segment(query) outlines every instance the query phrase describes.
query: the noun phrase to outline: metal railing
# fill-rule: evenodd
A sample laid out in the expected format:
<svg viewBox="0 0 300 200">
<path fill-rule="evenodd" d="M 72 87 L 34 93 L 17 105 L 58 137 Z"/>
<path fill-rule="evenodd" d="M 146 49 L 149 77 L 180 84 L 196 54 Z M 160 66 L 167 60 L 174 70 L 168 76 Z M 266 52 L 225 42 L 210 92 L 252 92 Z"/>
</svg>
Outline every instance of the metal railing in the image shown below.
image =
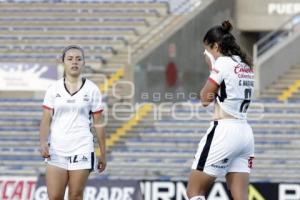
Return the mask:
<svg viewBox="0 0 300 200">
<path fill-rule="evenodd" d="M 253 49 L 253 56 L 254 64 L 256 64 L 260 56 L 264 54 L 270 49 L 278 44 L 283 40 L 293 34 L 300 24 L 300 13 L 298 13 L 284 23 L 277 29 L 269 33 L 262 38 L 256 43 L 254 44 Z"/>
</svg>

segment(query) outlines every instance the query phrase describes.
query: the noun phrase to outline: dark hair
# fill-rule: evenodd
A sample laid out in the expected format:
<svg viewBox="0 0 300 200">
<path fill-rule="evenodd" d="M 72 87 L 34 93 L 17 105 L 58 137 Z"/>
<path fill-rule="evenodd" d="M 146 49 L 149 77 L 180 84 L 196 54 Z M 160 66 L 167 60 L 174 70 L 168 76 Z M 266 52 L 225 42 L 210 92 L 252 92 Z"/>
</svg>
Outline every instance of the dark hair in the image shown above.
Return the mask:
<svg viewBox="0 0 300 200">
<path fill-rule="evenodd" d="M 76 49 L 80 51 L 82 53 L 83 59 L 84 61 L 84 52 L 82 48 L 78 46 L 74 45 L 71 45 L 67 47 L 63 50 L 61 60 L 62 58 L 62 62 L 64 62 L 65 56 L 67 51 L 69 51 L 71 49 Z"/>
<path fill-rule="evenodd" d="M 211 47 L 216 43 L 219 45 L 220 51 L 223 55 L 228 56 L 230 57 L 234 55 L 238 55 L 244 63 L 246 63 L 251 69 L 252 67 L 252 62 L 251 58 L 247 56 L 247 55 L 240 47 L 236 42 L 234 36 L 230 33 L 232 29 L 232 27 L 231 23 L 227 20 L 222 22 L 222 25 L 215 26 L 208 30 L 203 39 L 203 42 Z"/>
</svg>

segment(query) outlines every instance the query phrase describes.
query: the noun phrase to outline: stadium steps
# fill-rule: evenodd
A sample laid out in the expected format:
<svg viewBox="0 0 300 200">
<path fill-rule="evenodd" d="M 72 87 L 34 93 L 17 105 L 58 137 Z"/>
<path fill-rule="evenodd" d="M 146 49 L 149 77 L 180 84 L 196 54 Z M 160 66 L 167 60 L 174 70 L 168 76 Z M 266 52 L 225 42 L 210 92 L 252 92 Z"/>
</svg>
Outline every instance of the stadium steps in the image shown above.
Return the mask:
<svg viewBox="0 0 300 200">
<path fill-rule="evenodd" d="M 39 128 L 39 122 L 41 118 L 42 108 L 41 109 L 42 99 L 8 99 L 0 99 L 0 147 L 1 145 L 0 152 L 0 166 L 8 167 L 10 170 L 6 173 L 13 173 L 13 169 L 17 170 L 18 160 L 22 159 L 22 164 L 26 165 L 28 168 L 32 167 L 31 171 L 26 169 L 23 175 L 28 175 L 38 170 L 43 171 L 43 166 L 39 163 L 42 161 L 38 151 L 39 147 L 39 138 L 38 134 Z M 124 123 L 124 120 L 115 119 L 115 114 L 111 111 L 107 111 L 105 116 L 108 120 L 108 125 L 105 129 L 107 134 L 107 138 L 111 137 L 110 135 Z M 132 114 L 128 109 L 118 113 L 117 116 L 122 119 L 130 117 Z M 17 172 L 14 174 L 21 174 L 21 172 Z M 109 151 L 108 153 L 108 159 L 109 157 Z"/>
<path fill-rule="evenodd" d="M 59 10 L 61 9 L 53 10 L 44 10 L 43 15 L 43 17 L 52 17 L 61 18 L 66 16 L 66 14 L 67 14 L 69 18 L 78 18 L 78 14 L 81 13 L 80 14 L 80 17 L 85 18 L 103 17 L 116 18 L 123 18 L 128 17 L 135 18 L 139 18 L 144 17 L 142 18 L 150 19 L 154 18 L 155 19 L 158 17 L 162 17 L 162 13 L 158 13 L 157 10 L 149 9 L 146 8 L 142 9 L 90 9 L 86 11 L 88 12 L 80 12 L 80 10 Z M 6 9 L 1 9 L 0 7 L 0 16 L 3 17 L 7 17 L 7 13 L 14 12 L 14 17 L 39 17 L 42 15 L 41 14 L 31 9 Z"/>
<path fill-rule="evenodd" d="M 279 98 L 282 94 L 290 88 L 290 86 L 294 84 L 296 80 L 300 80 L 300 64 L 299 64 L 291 67 L 286 73 L 281 76 L 273 83 L 268 86 L 264 91 L 261 96 L 263 98 Z M 292 99 L 300 99 L 300 92 L 298 88 L 298 92 L 292 94 L 286 98 L 285 99 L 285 100 Z"/>
<path fill-rule="evenodd" d="M 51 38 L 39 39 L 34 39 L 30 40 L 30 38 L 22 39 L 23 40 L 18 40 L 11 38 L 12 39 L 6 38 L 1 38 L 0 36 L 0 40 L 1 44 L 5 45 L 9 45 L 20 46 L 22 49 L 22 46 L 33 46 L 33 50 L 35 46 L 39 46 L 42 42 L 44 47 L 45 45 L 45 48 L 52 46 L 50 45 L 57 46 L 67 46 L 77 44 L 75 45 L 84 46 L 89 45 L 93 46 L 95 45 L 99 47 L 108 48 L 114 47 L 116 49 L 121 49 L 125 47 L 124 41 L 120 40 L 99 40 L 99 41 L 91 39 L 79 40 L 74 39 L 70 41 L 71 40 L 66 40 L 66 38 L 62 37 L 62 39 L 58 40 L 51 40 Z M 59 53 L 63 50 L 61 48 L 61 50 L 57 52 Z"/>
<path fill-rule="evenodd" d="M 75 26 L 82 27 L 83 30 L 86 27 L 93 27 L 91 26 L 98 27 L 119 27 L 117 28 L 126 27 L 134 27 L 138 30 L 142 30 L 147 27 L 146 26 L 145 22 L 134 22 L 130 21 L 126 22 L 87 22 L 69 22 L 67 23 L 63 21 L 49 22 L 41 22 L 37 21 L 27 22 L 28 21 L 20 22 L 6 22 L 0 21 L 0 27 L 8 27 L 12 26 L 16 28 L 19 27 L 23 27 L 27 26 L 32 27 L 39 27 L 43 26 L 50 27 L 62 27 Z"/>
<path fill-rule="evenodd" d="M 106 9 L 131 9 L 135 8 L 136 9 L 143 9 L 145 8 L 150 9 L 154 9 L 159 12 L 166 13 L 168 10 L 168 4 L 163 2 L 164 3 L 148 2 L 150 3 L 145 2 L 137 3 L 133 2 L 131 3 L 125 2 L 127 3 L 120 3 L 116 2 L 108 3 L 70 3 L 66 3 L 62 2 L 56 3 L 41 3 L 37 2 L 33 4 L 31 3 L 7 3 L 3 2 L 5 3 L 1 3 L 1 8 L 4 9 L 20 9 L 18 10 L 27 9 L 46 9 L 51 10 L 58 9 L 58 10 L 62 8 L 65 10 L 70 10 L 74 9 L 79 10 L 89 10 L 97 8 Z"/>
<path fill-rule="evenodd" d="M 209 124 L 209 120 L 199 120 L 197 117 L 190 120 L 183 121 L 172 119 L 169 112 L 162 112 L 162 119 L 158 121 L 153 120 L 154 115 L 149 115 L 125 136 L 118 140 L 108 154 L 108 166 L 107 170 L 103 175 L 110 178 L 127 177 L 134 179 L 141 177 L 145 177 L 162 180 L 165 179 L 186 179 L 190 170 L 190 166 L 197 148 L 198 143 L 206 131 Z M 254 163 L 255 167 L 251 176 L 251 180 L 260 181 L 265 180 L 269 181 L 282 180 L 283 176 L 288 178 L 285 180 L 294 180 L 298 177 L 291 175 L 300 169 L 298 152 L 300 137 L 297 131 L 298 124 L 292 122 L 299 122 L 300 104 L 265 103 L 264 108 L 265 116 L 261 119 L 252 119 L 254 133 L 256 141 L 256 153 Z M 38 171 L 43 172 L 44 168 L 43 160 L 40 158 L 38 150 L 38 127 L 35 127 L 36 131 L 32 131 L 33 126 L 29 126 L 28 130 L 20 131 L 14 131 L 12 130 L 8 132 L 0 131 L 1 150 L 0 157 L 1 158 L 0 167 L 7 169 L 7 174 L 12 174 L 14 170 L 19 171 L 14 174 L 21 174 L 20 169 L 24 170 L 23 174 L 28 175 L 36 173 Z M 174 112 L 182 117 L 188 117 L 190 111 L 185 107 L 180 107 Z M 19 102 L 20 107 L 22 101 L 14 101 L 10 104 L 5 103 L 10 101 L 6 100 L 0 101 L 0 106 L 4 101 L 5 109 L 15 105 L 13 102 Z M 207 119 L 208 115 L 204 109 L 199 109 L 198 112 L 201 117 Z M 33 102 L 23 101 L 32 109 L 33 105 L 39 106 L 40 101 Z M 36 115 L 32 120 L 29 114 L 28 121 L 35 120 L 40 116 Z M 129 113 L 120 113 L 123 117 L 131 115 Z M 0 121 L 8 117 L 0 115 Z M 20 165 L 20 157 L 22 157 L 22 168 Z M 117 122 L 112 123 L 107 126 L 113 126 Z M 268 169 L 268 177 L 264 174 Z M 284 174 L 277 175 L 280 170 Z M 13 126 L 15 129 L 24 127 Z M 108 117 L 114 117 L 111 112 Z M 132 168 L 138 169 L 132 172 Z M 19 145 L 22 140 L 22 146 Z"/>
<path fill-rule="evenodd" d="M 20 50 L 16 51 L 12 50 L 4 50 L 0 49 L 0 53 L 3 54 L 8 54 L 13 53 L 18 56 L 32 54 L 40 56 L 45 55 L 52 55 L 57 56 L 58 54 L 57 50 L 43 50 L 45 51 L 39 50 L 28 50 L 30 49 L 24 50 Z M 88 57 L 93 57 L 101 55 L 103 57 L 108 58 L 112 56 L 112 52 L 108 50 L 106 51 L 93 50 L 89 50 L 85 52 Z M 126 62 L 128 58 L 128 54 L 126 52 L 122 53 L 121 52 L 116 55 L 118 55 L 118 59 L 122 60 L 122 62 Z"/>
<path fill-rule="evenodd" d="M 88 33 L 88 31 L 73 31 L 72 36 L 84 36 L 91 37 L 95 38 L 100 35 L 104 37 L 105 36 L 110 37 L 112 36 L 117 37 L 123 40 L 124 41 L 129 42 L 135 39 L 139 34 L 136 29 L 122 31 L 124 30 L 114 30 L 113 28 L 109 28 L 113 30 L 106 30 L 95 30 L 91 29 Z M 42 36 L 47 36 L 51 35 L 52 36 L 70 38 L 70 31 L 61 30 L 52 30 L 46 31 L 42 30 L 40 31 L 22 31 L 22 37 L 26 38 L 31 37 L 36 38 Z M 20 31 L 16 30 L 17 31 L 1 31 L 0 36 L 1 37 L 9 35 L 13 37 L 19 37 L 18 40 L 22 40 L 22 38 L 20 38 Z M 84 28 L 89 30 L 89 27 Z M 3 43 L 6 44 L 8 43 Z M 50 45 L 49 48 L 51 47 Z"/>
<path fill-rule="evenodd" d="M 208 127 L 209 121 L 195 119 L 183 121 L 172 119 L 169 111 L 162 114 L 162 119 L 157 121 L 151 120 L 151 116 L 144 120 L 119 142 L 115 147 L 111 153 L 111 165 L 119 168 L 115 171 L 108 171 L 111 177 L 121 176 L 132 177 L 151 177 L 157 179 L 163 179 L 167 177 L 182 179 L 186 180 L 190 171 L 190 166 L 197 148 L 198 143 Z M 256 144 L 256 153 L 254 163 L 255 167 L 251 176 L 251 180 L 260 181 L 266 181 L 286 180 L 293 181 L 299 177 L 293 176 L 296 170 L 300 170 L 298 153 L 300 137 L 296 130 L 299 130 L 299 113 L 300 109 L 299 104 L 293 104 L 271 103 L 262 102 L 264 105 L 264 114 L 263 118 L 251 119 L 249 123 L 252 123 Z M 189 110 L 183 107 L 174 111 L 182 117 L 189 117 Z M 129 166 L 135 167 L 135 163 L 144 163 L 145 164 L 139 165 L 140 171 L 134 174 L 128 170 Z M 209 115 L 199 110 L 201 118 L 207 119 Z M 285 175 L 277 176 L 278 170 Z M 268 170 L 268 176 L 263 175 Z M 180 164 L 175 165 L 176 159 Z M 163 169 L 162 174 L 158 169 Z M 287 176 L 287 180 L 282 178 Z M 175 176 L 173 172 L 176 172 Z"/>
<path fill-rule="evenodd" d="M 122 2 L 101 2 L 97 3 L 93 2 L 77 3 L 57 3 L 38 2 L 32 3 L 20 2 L 16 3 L 10 2 L 1 3 L 0 14 L 1 18 L 0 23 L 1 32 L 0 35 L 0 49 L 7 56 L 1 56 L 1 62 L 26 62 L 55 63 L 62 48 L 54 51 L 48 50 L 54 46 L 67 46 L 72 44 L 76 44 L 80 46 L 98 47 L 114 49 L 114 52 L 97 52 L 93 53 L 86 51 L 87 58 L 86 63 L 96 63 L 104 60 L 108 65 L 123 66 L 127 63 L 127 56 L 117 52 L 127 52 L 127 47 L 128 43 L 139 38 L 139 36 L 163 20 L 164 16 L 169 15 L 169 8 L 167 3 L 163 2 L 138 3 Z M 97 36 L 106 37 L 116 37 L 112 40 L 92 39 Z M 41 49 L 35 50 L 35 48 L 41 46 L 45 47 L 43 52 L 48 56 L 41 56 Z M 111 70 L 95 70 L 99 73 L 105 71 L 108 75 Z M 17 13 L 13 16 L 8 16 L 7 13 Z M 24 49 L 30 46 L 29 53 Z M 97 69 L 98 67 L 91 66 L 92 69 Z M 51 56 L 53 51 L 57 52 Z M 6 48 L 1 47 L 9 47 L 10 51 Z M 102 56 L 99 58 L 95 55 Z M 17 47 L 12 49 L 11 47 Z"/>
</svg>

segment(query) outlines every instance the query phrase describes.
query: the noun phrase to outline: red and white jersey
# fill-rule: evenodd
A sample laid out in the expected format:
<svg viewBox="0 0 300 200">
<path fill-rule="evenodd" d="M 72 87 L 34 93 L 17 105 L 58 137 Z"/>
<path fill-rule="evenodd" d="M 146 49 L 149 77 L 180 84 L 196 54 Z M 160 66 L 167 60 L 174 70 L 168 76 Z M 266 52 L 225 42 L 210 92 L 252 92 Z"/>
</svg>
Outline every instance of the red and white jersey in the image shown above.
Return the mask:
<svg viewBox="0 0 300 200">
<path fill-rule="evenodd" d="M 63 78 L 53 84 L 47 89 L 43 104 L 43 107 L 47 109 L 53 110 L 53 114 L 50 129 L 49 144 L 50 142 L 50 155 L 53 154 L 64 156 L 70 156 L 80 154 L 93 152 L 94 150 L 93 135 L 90 130 L 92 121 L 92 114 L 104 111 L 103 110 L 102 97 L 98 87 L 94 83 L 87 79 L 83 79 L 83 83 L 80 89 L 75 94 L 70 94 L 65 85 Z"/>
<path fill-rule="evenodd" d="M 214 64 L 213 68 L 209 77 L 209 80 L 218 85 L 219 87 L 218 93 L 216 98 L 216 102 L 221 108 L 225 112 L 239 119 L 247 119 L 247 110 L 251 101 L 251 97 L 254 92 L 254 75 L 253 71 L 249 66 L 242 62 L 239 56 L 233 56 L 231 57 L 223 56 L 218 58 Z"/>
</svg>

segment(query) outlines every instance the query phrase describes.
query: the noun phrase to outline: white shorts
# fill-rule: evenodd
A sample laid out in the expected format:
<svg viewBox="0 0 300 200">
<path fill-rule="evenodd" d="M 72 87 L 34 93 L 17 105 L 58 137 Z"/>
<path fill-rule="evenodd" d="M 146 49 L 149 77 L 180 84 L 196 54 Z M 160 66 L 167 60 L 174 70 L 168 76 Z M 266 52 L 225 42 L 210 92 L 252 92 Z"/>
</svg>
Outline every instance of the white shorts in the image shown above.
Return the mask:
<svg viewBox="0 0 300 200">
<path fill-rule="evenodd" d="M 252 168 L 252 161 L 254 157 L 254 139 L 252 129 L 246 120 L 230 119 L 223 119 L 216 121 L 212 122 L 210 127 L 207 132 L 204 136 L 199 143 L 198 148 L 194 161 L 192 165 L 192 169 L 199 170 L 204 172 L 209 175 L 216 177 L 220 177 L 225 175 L 230 172 L 243 172 L 250 173 L 250 169 Z"/>
<path fill-rule="evenodd" d="M 95 168 L 96 165 L 95 158 L 96 160 L 94 152 L 92 152 L 90 153 L 83 154 L 71 156 L 63 156 L 52 154 L 51 153 L 50 158 L 47 158 L 46 161 L 47 164 L 59 167 L 60 168 L 62 168 L 66 170 L 75 170 L 88 169 L 92 172 Z"/>
</svg>

